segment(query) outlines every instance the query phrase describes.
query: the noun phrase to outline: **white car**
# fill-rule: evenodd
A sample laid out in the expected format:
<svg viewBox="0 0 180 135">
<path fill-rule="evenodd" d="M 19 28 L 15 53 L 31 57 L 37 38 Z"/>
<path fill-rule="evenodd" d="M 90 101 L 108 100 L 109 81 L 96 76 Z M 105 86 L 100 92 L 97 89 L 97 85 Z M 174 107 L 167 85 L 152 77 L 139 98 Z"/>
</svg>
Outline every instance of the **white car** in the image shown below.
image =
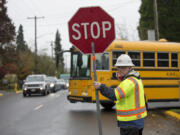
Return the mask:
<svg viewBox="0 0 180 135">
<path fill-rule="evenodd" d="M 56 85 L 58 85 L 58 88 L 61 89 L 66 89 L 67 88 L 66 83 L 64 79 L 57 79 Z"/>
<path fill-rule="evenodd" d="M 47 84 L 46 79 L 46 75 L 40 74 L 38 75 L 31 75 L 27 76 L 27 77 L 24 84 L 23 85 L 23 95 L 24 97 L 28 95 L 30 96 L 32 94 L 39 94 L 46 95 L 50 93 L 50 89 Z"/>
</svg>

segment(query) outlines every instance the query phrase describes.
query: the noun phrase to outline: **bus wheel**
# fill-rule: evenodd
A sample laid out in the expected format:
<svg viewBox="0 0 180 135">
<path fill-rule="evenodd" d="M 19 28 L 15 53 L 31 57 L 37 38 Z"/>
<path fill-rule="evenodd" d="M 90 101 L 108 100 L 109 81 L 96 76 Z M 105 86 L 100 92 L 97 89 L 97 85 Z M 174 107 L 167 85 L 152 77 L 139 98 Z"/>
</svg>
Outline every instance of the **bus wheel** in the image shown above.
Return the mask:
<svg viewBox="0 0 180 135">
<path fill-rule="evenodd" d="M 113 102 L 100 102 L 100 103 L 104 108 L 108 110 L 112 109 L 112 107 L 116 104 Z"/>
</svg>

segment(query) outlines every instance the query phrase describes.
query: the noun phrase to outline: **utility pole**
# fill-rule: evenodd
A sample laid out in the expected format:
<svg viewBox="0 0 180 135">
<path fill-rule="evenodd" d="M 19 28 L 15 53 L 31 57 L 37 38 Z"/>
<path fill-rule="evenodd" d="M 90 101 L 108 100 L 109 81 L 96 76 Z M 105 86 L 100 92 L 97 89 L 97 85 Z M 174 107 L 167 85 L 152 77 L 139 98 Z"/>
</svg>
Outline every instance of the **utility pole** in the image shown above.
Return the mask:
<svg viewBox="0 0 180 135">
<path fill-rule="evenodd" d="M 45 17 L 39 17 L 33 16 L 35 17 L 29 17 L 26 19 L 34 19 L 35 27 L 35 67 L 34 72 L 37 73 L 37 19 L 42 19 Z"/>
<path fill-rule="evenodd" d="M 155 36 L 156 38 L 154 39 L 159 40 L 159 30 L 158 21 L 158 17 L 157 4 L 157 0 L 154 0 L 154 20 L 155 32 Z"/>
<path fill-rule="evenodd" d="M 67 61 L 68 55 L 65 55 L 65 71 L 67 72 L 68 71 L 67 68 Z"/>
<path fill-rule="evenodd" d="M 51 50 L 52 58 L 53 60 L 53 48 L 54 50 L 53 45 L 53 40 L 50 45 L 51 46 Z"/>
</svg>

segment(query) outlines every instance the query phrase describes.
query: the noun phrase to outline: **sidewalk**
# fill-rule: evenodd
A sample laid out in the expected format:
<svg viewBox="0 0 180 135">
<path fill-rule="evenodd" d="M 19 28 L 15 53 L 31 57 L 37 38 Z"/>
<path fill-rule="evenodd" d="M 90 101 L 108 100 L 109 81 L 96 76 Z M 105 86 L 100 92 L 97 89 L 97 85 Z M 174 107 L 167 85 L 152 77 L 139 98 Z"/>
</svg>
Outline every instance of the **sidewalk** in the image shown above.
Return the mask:
<svg viewBox="0 0 180 135">
<path fill-rule="evenodd" d="M 7 93 L 11 93 L 15 92 L 17 94 L 24 92 L 22 90 L 12 91 L 6 91 L 0 90 L 0 97 L 6 95 Z"/>
<path fill-rule="evenodd" d="M 159 108 L 164 109 L 162 108 L 167 109 L 169 109 L 163 113 L 165 113 L 165 114 L 175 118 L 179 120 L 180 120 L 180 102 L 157 102 L 153 103 L 155 102 L 150 102 L 149 104 L 148 102 L 149 109 L 155 109 Z M 174 108 L 176 109 L 171 109 Z"/>
<path fill-rule="evenodd" d="M 22 90 L 19 90 L 15 92 L 17 93 L 15 94 L 22 93 Z"/>
<path fill-rule="evenodd" d="M 0 96 L 3 96 L 3 93 L 0 93 Z"/>
</svg>

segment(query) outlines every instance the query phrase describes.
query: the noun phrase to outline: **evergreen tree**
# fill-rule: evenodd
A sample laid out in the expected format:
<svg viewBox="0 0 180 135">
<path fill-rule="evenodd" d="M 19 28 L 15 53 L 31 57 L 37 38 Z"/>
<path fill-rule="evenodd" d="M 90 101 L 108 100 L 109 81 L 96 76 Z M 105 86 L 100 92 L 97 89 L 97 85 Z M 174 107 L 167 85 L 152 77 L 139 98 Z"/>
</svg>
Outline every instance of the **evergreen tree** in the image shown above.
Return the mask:
<svg viewBox="0 0 180 135">
<path fill-rule="evenodd" d="M 61 73 L 65 72 L 64 71 L 64 60 L 62 50 L 62 46 L 60 42 L 61 42 L 61 40 L 60 35 L 58 30 L 57 29 L 55 40 L 55 52 L 56 66 L 58 73 L 60 72 Z M 59 66 L 60 64 L 60 68 Z"/>
<path fill-rule="evenodd" d="M 16 41 L 17 47 L 17 51 L 24 51 L 28 49 L 28 48 L 24 40 L 23 27 L 21 24 L 19 27 L 17 38 Z"/>
<path fill-rule="evenodd" d="M 7 13 L 7 9 L 5 5 L 6 4 L 6 0 L 0 0 L 0 45 L 2 45 L 6 43 L 10 43 L 9 42 L 14 40 L 15 32 L 15 27 L 13 23 L 12 23 L 10 18 L 8 17 Z"/>
<path fill-rule="evenodd" d="M 180 0 L 157 0 L 158 13 L 159 29 L 160 38 L 164 38 L 170 41 L 180 42 Z M 140 16 L 140 20 L 138 28 L 139 35 L 141 40 L 143 40 L 147 39 L 147 30 L 152 29 L 154 29 L 154 13 L 153 0 L 142 0 L 142 3 L 139 11 L 141 18 Z"/>
</svg>

